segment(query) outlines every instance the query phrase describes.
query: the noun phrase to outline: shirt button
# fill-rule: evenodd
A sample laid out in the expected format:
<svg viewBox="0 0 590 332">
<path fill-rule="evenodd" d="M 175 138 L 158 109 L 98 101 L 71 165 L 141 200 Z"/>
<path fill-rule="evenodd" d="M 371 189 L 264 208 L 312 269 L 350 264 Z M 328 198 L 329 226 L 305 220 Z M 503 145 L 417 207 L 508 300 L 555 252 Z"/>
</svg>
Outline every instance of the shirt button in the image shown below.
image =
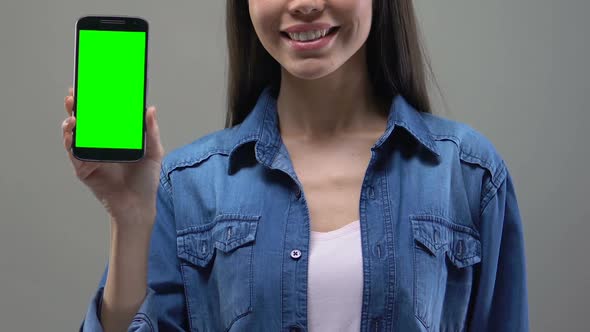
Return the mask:
<svg viewBox="0 0 590 332">
<path fill-rule="evenodd" d="M 291 251 L 290 256 L 294 259 L 299 259 L 301 256 L 301 251 L 297 249 L 295 249 Z"/>
<path fill-rule="evenodd" d="M 300 199 L 301 195 L 301 191 L 299 187 L 297 187 L 296 190 L 295 194 L 296 198 L 296 199 Z"/>
<path fill-rule="evenodd" d="M 457 245 L 457 249 L 456 247 L 457 253 L 457 255 L 460 257 L 462 257 L 464 253 L 464 245 L 465 247 L 463 240 L 458 240 Z"/>
<path fill-rule="evenodd" d="M 374 199 L 374 190 L 373 186 L 369 186 L 368 189 L 368 195 L 369 199 Z"/>
</svg>

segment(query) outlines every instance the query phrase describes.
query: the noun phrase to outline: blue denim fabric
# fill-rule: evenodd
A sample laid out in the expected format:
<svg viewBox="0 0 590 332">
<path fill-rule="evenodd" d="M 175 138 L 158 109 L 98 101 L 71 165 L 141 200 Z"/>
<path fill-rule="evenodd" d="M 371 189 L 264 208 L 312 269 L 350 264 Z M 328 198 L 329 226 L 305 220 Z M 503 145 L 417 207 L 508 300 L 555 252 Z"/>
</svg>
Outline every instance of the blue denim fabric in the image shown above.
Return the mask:
<svg viewBox="0 0 590 332">
<path fill-rule="evenodd" d="M 362 185 L 359 206 L 363 262 L 363 293 L 360 331 L 528 331 L 528 311 L 523 230 L 513 183 L 505 163 L 488 139 L 468 125 L 415 110 L 400 95 L 392 100 L 386 131 L 371 149 L 371 157 Z M 254 109 L 240 125 L 213 132 L 171 152 L 164 158 L 157 198 L 157 215 L 151 241 L 147 296 L 128 331 L 307 331 L 307 274 L 310 232 L 309 215 L 305 196 L 279 132 L 275 93 L 267 87 L 262 93 Z M 107 266 L 97 291 L 90 304 L 81 331 L 101 331 L 99 312 Z M 290 255 L 296 248 L 302 255 Z"/>
</svg>

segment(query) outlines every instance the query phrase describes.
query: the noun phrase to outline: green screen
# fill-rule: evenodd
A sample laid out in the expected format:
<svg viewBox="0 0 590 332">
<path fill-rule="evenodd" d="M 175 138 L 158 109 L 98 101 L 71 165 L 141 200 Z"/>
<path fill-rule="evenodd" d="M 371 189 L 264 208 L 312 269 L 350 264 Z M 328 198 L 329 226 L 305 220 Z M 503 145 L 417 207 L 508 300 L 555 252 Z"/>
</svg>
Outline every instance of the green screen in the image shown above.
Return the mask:
<svg viewBox="0 0 590 332">
<path fill-rule="evenodd" d="M 143 140 L 143 126 L 144 90 L 146 32 L 80 30 L 78 46 L 78 72 L 76 98 L 76 122 L 75 135 L 76 147 L 93 148 L 142 149 Z"/>
</svg>

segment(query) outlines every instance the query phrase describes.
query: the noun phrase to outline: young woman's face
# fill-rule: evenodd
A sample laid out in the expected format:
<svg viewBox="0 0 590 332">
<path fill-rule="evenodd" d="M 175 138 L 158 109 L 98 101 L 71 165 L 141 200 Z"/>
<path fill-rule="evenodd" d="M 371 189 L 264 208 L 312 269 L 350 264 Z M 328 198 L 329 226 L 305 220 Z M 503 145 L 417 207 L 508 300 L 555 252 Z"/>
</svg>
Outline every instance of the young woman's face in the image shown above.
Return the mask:
<svg viewBox="0 0 590 332">
<path fill-rule="evenodd" d="M 254 28 L 262 44 L 272 57 L 281 64 L 284 69 L 294 76 L 304 79 L 317 79 L 332 73 L 350 59 L 364 44 L 370 32 L 372 13 L 372 0 L 249 0 L 249 11 Z M 292 31 L 303 31 L 303 33 L 288 34 Z"/>
</svg>

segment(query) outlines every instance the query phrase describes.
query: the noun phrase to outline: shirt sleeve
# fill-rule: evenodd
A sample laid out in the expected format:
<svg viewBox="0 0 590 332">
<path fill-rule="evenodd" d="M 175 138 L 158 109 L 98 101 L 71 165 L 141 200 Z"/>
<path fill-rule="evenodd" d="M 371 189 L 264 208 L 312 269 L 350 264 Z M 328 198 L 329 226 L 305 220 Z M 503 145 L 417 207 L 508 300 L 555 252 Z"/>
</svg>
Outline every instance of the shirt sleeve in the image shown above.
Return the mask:
<svg viewBox="0 0 590 332">
<path fill-rule="evenodd" d="M 504 162 L 502 162 L 500 175 L 488 183 L 489 190 L 483 198 L 483 207 L 480 220 L 480 235 L 482 243 L 482 260 L 475 272 L 475 296 L 469 331 L 505 331 L 518 332 L 529 331 L 528 308 L 523 227 L 518 206 L 516 194 L 512 179 Z"/>
<path fill-rule="evenodd" d="M 156 208 L 156 217 L 150 241 L 150 250 L 148 264 L 148 287 L 145 298 L 127 331 L 140 332 L 175 331 L 188 331 L 188 325 L 183 286 L 178 259 L 176 253 L 176 229 L 173 214 L 173 208 L 169 184 L 162 173 L 160 177 L 160 182 L 157 193 Z M 92 298 L 79 331 L 84 332 L 88 331 L 97 332 L 103 331 L 100 319 L 100 314 L 103 292 L 108 268 L 107 264 L 97 290 Z"/>
</svg>

